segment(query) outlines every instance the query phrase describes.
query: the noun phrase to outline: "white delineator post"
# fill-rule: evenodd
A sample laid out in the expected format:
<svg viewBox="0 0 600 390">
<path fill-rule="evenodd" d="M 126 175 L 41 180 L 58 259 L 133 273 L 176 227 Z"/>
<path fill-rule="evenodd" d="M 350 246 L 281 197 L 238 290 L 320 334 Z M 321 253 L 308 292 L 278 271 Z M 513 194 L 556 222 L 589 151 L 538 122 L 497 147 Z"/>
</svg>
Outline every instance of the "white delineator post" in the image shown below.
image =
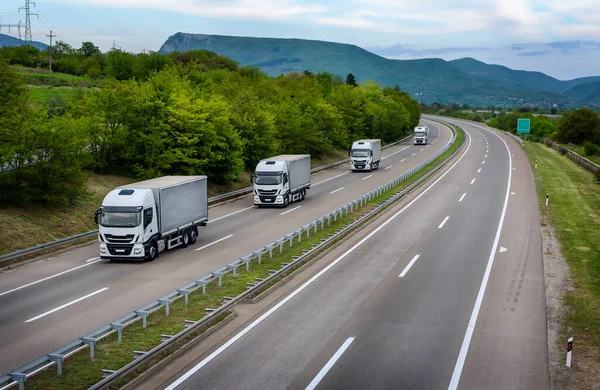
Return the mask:
<svg viewBox="0 0 600 390">
<path fill-rule="evenodd" d="M 572 350 L 573 338 L 574 337 L 572 337 L 568 339 L 567 352 L 567 356 L 566 365 L 567 367 L 571 367 Z"/>
<path fill-rule="evenodd" d="M 545 205 L 548 206 L 549 200 L 549 192 L 546 197 L 546 201 Z"/>
</svg>

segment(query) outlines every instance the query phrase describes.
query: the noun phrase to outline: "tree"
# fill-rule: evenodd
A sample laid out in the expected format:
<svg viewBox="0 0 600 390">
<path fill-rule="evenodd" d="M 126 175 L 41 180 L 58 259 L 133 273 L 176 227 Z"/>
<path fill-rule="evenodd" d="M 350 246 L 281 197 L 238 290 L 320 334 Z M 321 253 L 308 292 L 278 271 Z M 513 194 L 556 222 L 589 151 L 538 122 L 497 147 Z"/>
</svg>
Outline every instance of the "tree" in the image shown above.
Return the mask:
<svg viewBox="0 0 600 390">
<path fill-rule="evenodd" d="M 562 116 L 558 123 L 558 141 L 564 143 L 583 144 L 586 140 L 596 144 L 600 144 L 600 119 L 599 114 L 588 108 L 582 108 L 584 109 L 574 110 L 568 112 Z"/>
<path fill-rule="evenodd" d="M 550 113 L 551 111 L 551 115 L 556 115 L 558 111 L 556 108 L 551 108 Z"/>
<path fill-rule="evenodd" d="M 87 58 L 90 57 L 95 54 L 100 53 L 100 49 L 91 42 L 83 42 L 81 47 L 79 51 L 83 56 Z"/>
<path fill-rule="evenodd" d="M 131 54 L 126 52 L 119 49 L 114 48 L 109 51 L 107 55 L 107 67 L 106 72 L 109 76 L 113 77 L 118 80 L 130 80 L 133 76 L 133 66 L 134 56 Z"/>
<path fill-rule="evenodd" d="M 349 73 L 346 78 L 346 84 L 351 86 L 356 87 L 357 85 L 355 77 L 352 73 Z"/>
</svg>

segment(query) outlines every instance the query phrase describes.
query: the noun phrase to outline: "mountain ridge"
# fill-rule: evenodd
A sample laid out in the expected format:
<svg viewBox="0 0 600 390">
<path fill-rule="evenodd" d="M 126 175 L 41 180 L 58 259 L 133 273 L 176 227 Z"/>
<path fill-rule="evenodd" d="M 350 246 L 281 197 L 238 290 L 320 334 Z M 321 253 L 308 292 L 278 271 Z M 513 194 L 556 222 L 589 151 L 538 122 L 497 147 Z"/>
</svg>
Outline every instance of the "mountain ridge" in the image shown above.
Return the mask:
<svg viewBox="0 0 600 390">
<path fill-rule="evenodd" d="M 12 36 L 0 33 L 0 47 L 8 47 L 23 46 L 26 42 Z M 31 45 L 41 50 L 46 50 L 48 47 L 48 45 L 41 42 L 35 41 L 31 41 Z"/>
</svg>

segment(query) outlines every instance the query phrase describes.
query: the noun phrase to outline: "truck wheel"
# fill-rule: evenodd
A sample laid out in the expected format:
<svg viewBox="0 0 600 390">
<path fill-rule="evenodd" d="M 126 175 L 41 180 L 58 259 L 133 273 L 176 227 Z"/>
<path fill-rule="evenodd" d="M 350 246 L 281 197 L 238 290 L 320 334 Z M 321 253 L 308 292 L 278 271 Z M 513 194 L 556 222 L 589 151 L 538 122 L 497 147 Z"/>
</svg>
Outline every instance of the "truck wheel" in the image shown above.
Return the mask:
<svg viewBox="0 0 600 390">
<path fill-rule="evenodd" d="M 196 244 L 195 243 L 196 241 L 198 236 L 197 227 L 195 227 L 191 229 L 190 234 L 190 245 Z"/>
<path fill-rule="evenodd" d="M 305 200 L 306 195 L 306 191 L 304 188 L 301 192 L 301 201 Z"/>
<path fill-rule="evenodd" d="M 284 195 L 284 199 L 283 208 L 286 208 L 289 204 L 289 194 L 285 196 Z"/>
<path fill-rule="evenodd" d="M 148 261 L 152 261 L 155 260 L 158 254 L 158 251 L 156 242 L 152 241 L 149 247 Z"/>
<path fill-rule="evenodd" d="M 181 238 L 182 245 L 180 245 L 184 248 L 188 247 L 190 243 L 190 237 L 189 230 L 185 230 L 182 235 Z"/>
</svg>

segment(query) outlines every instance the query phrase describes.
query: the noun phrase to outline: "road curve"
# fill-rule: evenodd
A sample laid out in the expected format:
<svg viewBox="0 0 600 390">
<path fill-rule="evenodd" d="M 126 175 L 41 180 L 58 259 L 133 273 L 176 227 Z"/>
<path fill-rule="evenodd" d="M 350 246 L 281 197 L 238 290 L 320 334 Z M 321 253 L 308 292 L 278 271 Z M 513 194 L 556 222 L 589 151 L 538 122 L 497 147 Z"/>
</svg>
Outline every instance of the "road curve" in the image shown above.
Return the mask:
<svg viewBox="0 0 600 390">
<path fill-rule="evenodd" d="M 345 204 L 417 165 L 442 148 L 452 138 L 449 128 L 431 123 L 433 143 L 427 147 L 409 144 L 397 146 L 386 150 L 379 170 L 371 173 L 352 173 L 344 166 L 312 176 L 313 185 L 305 201 L 293 204 L 285 210 L 275 209 L 255 209 L 250 196 L 209 209 L 209 226 L 201 229 L 197 243 L 193 246 L 165 253 L 152 263 L 115 263 L 97 260 L 98 250 L 96 242 L 38 262 L 27 264 L 0 275 L 0 344 L 7 353 L 0 354 L 0 373 L 5 373 L 133 310 L 264 245 Z"/>
<path fill-rule="evenodd" d="M 356 238 L 348 250 L 331 258 L 332 262 L 259 316 L 251 319 L 232 336 L 205 353 L 199 353 L 201 345 L 188 353 L 197 360 L 171 377 L 145 381 L 142 388 L 196 389 L 316 388 L 320 389 L 459 388 L 469 389 L 500 388 L 544 389 L 549 387 L 545 329 L 545 312 L 539 223 L 534 183 L 526 157 L 516 142 L 478 125 L 460 122 L 468 134 L 468 147 L 460 159 L 419 195 L 395 207 L 363 237 Z"/>
</svg>

